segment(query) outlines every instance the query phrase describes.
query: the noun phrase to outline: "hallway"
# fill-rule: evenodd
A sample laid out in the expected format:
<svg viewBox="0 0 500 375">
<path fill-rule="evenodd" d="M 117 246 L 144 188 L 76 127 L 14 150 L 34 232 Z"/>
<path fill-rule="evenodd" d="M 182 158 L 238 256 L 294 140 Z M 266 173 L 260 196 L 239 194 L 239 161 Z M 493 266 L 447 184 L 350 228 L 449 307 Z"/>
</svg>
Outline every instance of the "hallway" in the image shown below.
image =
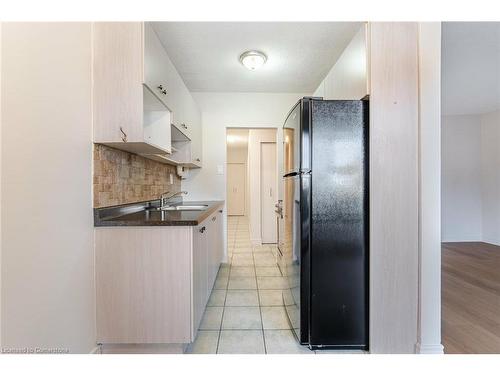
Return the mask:
<svg viewBox="0 0 500 375">
<path fill-rule="evenodd" d="M 248 219 L 244 216 L 228 216 L 228 264 L 221 264 L 215 284 L 202 320 L 196 341 L 188 348 L 187 353 L 238 354 L 314 354 L 314 352 L 298 344 L 290 328 L 283 303 L 282 289 L 286 288 L 286 279 L 282 277 L 276 262 L 276 249 L 274 245 L 251 246 L 248 225 Z"/>
</svg>

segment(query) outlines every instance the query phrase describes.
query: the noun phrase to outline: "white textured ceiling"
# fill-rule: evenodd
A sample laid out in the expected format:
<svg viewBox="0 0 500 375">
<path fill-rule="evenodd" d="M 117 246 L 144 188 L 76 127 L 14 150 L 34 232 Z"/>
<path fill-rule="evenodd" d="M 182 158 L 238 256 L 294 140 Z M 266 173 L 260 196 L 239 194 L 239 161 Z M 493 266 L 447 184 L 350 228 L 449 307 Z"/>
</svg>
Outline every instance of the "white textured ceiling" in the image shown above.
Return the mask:
<svg viewBox="0 0 500 375">
<path fill-rule="evenodd" d="M 357 22 L 154 22 L 153 26 L 166 49 L 168 54 L 190 91 L 222 92 L 313 92 L 336 61 L 361 24 Z M 258 71 L 249 71 L 240 64 L 239 59 L 240 54 L 248 50 L 260 50 L 268 56 L 268 62 Z"/>
<path fill-rule="evenodd" d="M 500 22 L 444 22 L 442 26 L 442 113 L 447 115 L 474 114 L 490 112 L 500 108 Z"/>
</svg>

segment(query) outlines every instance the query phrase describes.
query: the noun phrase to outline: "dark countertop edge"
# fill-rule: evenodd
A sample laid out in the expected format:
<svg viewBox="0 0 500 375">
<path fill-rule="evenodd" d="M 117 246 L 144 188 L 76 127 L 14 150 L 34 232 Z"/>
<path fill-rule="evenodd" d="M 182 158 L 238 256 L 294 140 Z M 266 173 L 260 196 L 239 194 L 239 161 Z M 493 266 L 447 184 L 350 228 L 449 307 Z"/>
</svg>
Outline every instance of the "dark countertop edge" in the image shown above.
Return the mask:
<svg viewBox="0 0 500 375">
<path fill-rule="evenodd" d="M 122 221 L 117 217 L 112 219 L 102 220 L 99 219 L 99 210 L 105 209 L 109 209 L 109 207 L 98 208 L 94 208 L 94 227 L 138 227 L 145 226 L 149 227 L 164 226 L 197 226 L 205 220 L 218 209 L 224 206 L 225 201 L 202 201 L 209 204 L 209 207 L 203 211 L 199 211 L 199 217 L 195 220 L 182 220 L 160 221 L 141 221 L 143 220 L 133 221 L 128 220 Z M 143 205 L 148 203 L 148 201 L 144 202 L 139 202 L 121 205 L 114 207 L 124 207 L 138 205 Z"/>
</svg>

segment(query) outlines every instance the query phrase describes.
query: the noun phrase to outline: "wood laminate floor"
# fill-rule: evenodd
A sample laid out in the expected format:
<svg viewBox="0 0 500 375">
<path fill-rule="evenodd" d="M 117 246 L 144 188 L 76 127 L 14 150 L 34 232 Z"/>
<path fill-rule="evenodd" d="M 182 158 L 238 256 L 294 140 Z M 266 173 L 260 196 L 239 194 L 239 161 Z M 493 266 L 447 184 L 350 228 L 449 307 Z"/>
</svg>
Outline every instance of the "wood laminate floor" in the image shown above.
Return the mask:
<svg viewBox="0 0 500 375">
<path fill-rule="evenodd" d="M 500 353 L 500 246 L 479 242 L 442 243 L 442 337 L 445 353 Z"/>
</svg>

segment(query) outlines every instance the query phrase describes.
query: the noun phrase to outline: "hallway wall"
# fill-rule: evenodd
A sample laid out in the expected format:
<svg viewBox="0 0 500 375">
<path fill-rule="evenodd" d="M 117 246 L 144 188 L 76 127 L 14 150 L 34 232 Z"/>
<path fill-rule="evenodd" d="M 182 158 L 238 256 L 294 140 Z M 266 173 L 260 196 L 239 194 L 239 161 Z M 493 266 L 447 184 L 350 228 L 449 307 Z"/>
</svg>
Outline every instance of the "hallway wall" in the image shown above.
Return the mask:
<svg viewBox="0 0 500 375">
<path fill-rule="evenodd" d="M 481 229 L 481 136 L 480 115 L 459 115 L 457 116 L 442 116 L 442 238 L 442 242 L 473 241 L 481 241 Z"/>
</svg>

